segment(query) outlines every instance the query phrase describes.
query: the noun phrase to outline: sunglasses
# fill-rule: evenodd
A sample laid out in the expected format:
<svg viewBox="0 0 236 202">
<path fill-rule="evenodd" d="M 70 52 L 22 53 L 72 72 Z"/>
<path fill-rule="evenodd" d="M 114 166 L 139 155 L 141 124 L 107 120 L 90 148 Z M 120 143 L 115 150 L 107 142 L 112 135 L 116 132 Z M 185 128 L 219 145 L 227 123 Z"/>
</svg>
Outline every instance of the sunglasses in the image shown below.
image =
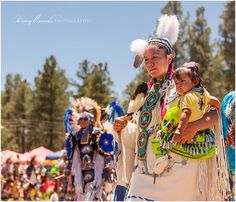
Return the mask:
<svg viewBox="0 0 236 202">
<path fill-rule="evenodd" d="M 83 121 L 81 120 L 86 121 L 88 120 L 88 117 L 83 117 L 85 118 L 79 118 L 79 121 Z"/>
</svg>

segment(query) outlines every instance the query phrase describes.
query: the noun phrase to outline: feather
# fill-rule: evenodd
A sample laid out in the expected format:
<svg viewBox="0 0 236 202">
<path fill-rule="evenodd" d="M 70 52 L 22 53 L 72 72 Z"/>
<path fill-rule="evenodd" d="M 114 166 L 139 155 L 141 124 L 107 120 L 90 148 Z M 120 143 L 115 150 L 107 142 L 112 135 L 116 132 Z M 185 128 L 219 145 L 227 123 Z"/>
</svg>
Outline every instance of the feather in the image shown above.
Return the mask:
<svg viewBox="0 0 236 202">
<path fill-rule="evenodd" d="M 142 107 L 144 103 L 144 99 L 147 93 L 148 89 L 148 85 L 144 82 L 143 83 L 139 85 L 136 89 L 134 95 L 133 93 L 132 99 L 129 104 L 127 112 L 129 114 L 136 112 Z"/>
<path fill-rule="evenodd" d="M 102 182 L 102 175 L 104 167 L 104 165 L 105 161 L 103 156 L 98 153 L 95 154 L 94 163 L 94 168 L 95 176 L 96 184 L 97 188 L 99 186 L 101 186 Z"/>
<path fill-rule="evenodd" d="M 139 93 L 134 100 L 131 100 L 128 107 L 127 113 L 130 114 L 136 112 L 143 106 L 145 98 L 143 93 Z"/>
<path fill-rule="evenodd" d="M 142 64 L 143 60 L 143 56 L 139 55 L 136 55 L 133 66 L 136 68 L 137 68 Z"/>
<path fill-rule="evenodd" d="M 83 193 L 83 189 L 82 186 L 83 188 L 82 177 L 82 171 L 81 167 L 80 154 L 78 150 L 74 150 L 76 151 L 74 155 L 73 154 L 72 165 L 71 172 L 74 177 L 74 185 L 76 192 L 76 200 L 81 200 L 81 193 Z"/>
<path fill-rule="evenodd" d="M 168 25 L 169 16 L 167 15 L 163 15 L 158 19 L 158 23 L 156 33 L 157 37 L 162 38 L 166 36 L 165 34 L 166 28 L 167 23 Z"/>
<path fill-rule="evenodd" d="M 132 41 L 130 45 L 130 50 L 138 55 L 143 55 L 144 51 L 147 46 L 147 41 L 143 39 L 137 39 L 133 41 Z"/>
<path fill-rule="evenodd" d="M 135 99 L 138 94 L 143 93 L 145 97 L 146 95 L 148 90 L 148 86 L 147 83 L 144 82 L 139 85 L 138 86 L 135 91 L 134 96 L 133 94 L 132 99 Z"/>
<path fill-rule="evenodd" d="M 72 116 L 72 112 L 73 112 L 71 108 L 68 108 L 66 111 L 65 115 L 64 116 L 64 120 L 65 132 L 68 132 L 69 130 L 70 117 Z"/>
<path fill-rule="evenodd" d="M 106 107 L 105 111 L 109 116 L 108 121 L 112 123 L 114 123 L 115 118 L 117 117 L 124 116 L 125 114 L 123 109 L 118 103 L 116 100 L 114 100 Z"/>
<path fill-rule="evenodd" d="M 235 99 L 234 99 L 230 100 L 230 101 L 227 106 L 225 111 L 226 117 L 229 121 L 229 122 L 233 122 L 233 121 L 235 118 Z"/>
<path fill-rule="evenodd" d="M 71 159 L 73 157 L 74 149 L 74 143 L 72 137 L 69 133 L 66 133 L 65 142 L 66 153 L 67 159 Z"/>
<path fill-rule="evenodd" d="M 158 38 L 164 38 L 168 39 L 171 45 L 173 46 L 177 40 L 179 32 L 179 22 L 176 16 L 175 15 L 167 16 L 169 15 L 164 15 L 159 18 L 159 25 L 158 23 L 156 34 Z"/>
</svg>

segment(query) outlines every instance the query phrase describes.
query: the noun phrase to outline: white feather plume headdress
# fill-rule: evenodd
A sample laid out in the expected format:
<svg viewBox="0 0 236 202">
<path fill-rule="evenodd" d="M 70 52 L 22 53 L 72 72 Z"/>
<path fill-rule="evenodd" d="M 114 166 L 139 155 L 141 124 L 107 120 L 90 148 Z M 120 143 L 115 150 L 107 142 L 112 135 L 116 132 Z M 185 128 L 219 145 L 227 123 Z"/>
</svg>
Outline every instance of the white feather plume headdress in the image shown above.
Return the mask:
<svg viewBox="0 0 236 202">
<path fill-rule="evenodd" d="M 146 47 L 148 43 L 146 40 L 142 39 L 137 39 L 133 41 L 132 41 L 130 45 L 130 50 L 138 55 L 142 55 L 144 51 L 144 50 Z"/>
<path fill-rule="evenodd" d="M 130 50 L 136 54 L 134 65 L 136 67 L 140 66 L 143 60 L 143 57 L 144 51 L 148 44 L 152 43 L 155 44 L 160 44 L 164 46 L 167 50 L 169 54 L 174 54 L 173 46 L 176 42 L 178 37 L 179 31 L 179 22 L 176 16 L 174 15 L 162 15 L 158 20 L 158 24 L 155 37 L 148 40 L 142 39 L 137 39 L 131 42 L 130 46 Z"/>
<path fill-rule="evenodd" d="M 165 15 L 164 15 L 160 17 L 158 21 L 159 21 L 158 28 L 157 26 L 156 34 L 158 38 L 163 38 L 168 40 L 172 47 L 176 42 L 178 37 L 179 29 L 179 23 L 177 17 L 174 15 L 169 15 L 171 16 Z"/>
</svg>

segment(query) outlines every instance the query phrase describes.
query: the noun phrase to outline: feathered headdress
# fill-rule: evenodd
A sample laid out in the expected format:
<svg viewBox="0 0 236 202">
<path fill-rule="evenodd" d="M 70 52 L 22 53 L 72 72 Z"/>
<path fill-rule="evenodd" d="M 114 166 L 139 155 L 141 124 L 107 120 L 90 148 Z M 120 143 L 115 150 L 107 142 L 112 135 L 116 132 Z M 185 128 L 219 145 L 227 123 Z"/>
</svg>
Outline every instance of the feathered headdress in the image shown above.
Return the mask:
<svg viewBox="0 0 236 202">
<path fill-rule="evenodd" d="M 148 40 L 141 39 L 137 39 L 131 42 L 130 46 L 130 50 L 136 54 L 134 65 L 135 68 L 139 67 L 143 61 L 143 57 L 144 51 L 148 44 L 158 44 L 163 46 L 167 49 L 168 53 L 168 54 L 172 54 L 174 58 L 175 54 L 173 48 L 172 48 L 176 41 L 177 41 L 179 30 L 179 23 L 177 17 L 174 15 L 164 15 L 160 17 L 158 21 L 159 21 L 156 32 L 156 37 L 152 38 Z"/>
<path fill-rule="evenodd" d="M 108 121 L 112 123 L 114 123 L 115 118 L 117 117 L 124 116 L 125 114 L 123 109 L 118 103 L 116 100 L 114 100 L 106 107 L 105 111 L 109 116 Z"/>
<path fill-rule="evenodd" d="M 73 102 L 71 108 L 74 109 L 77 113 L 82 114 L 83 112 L 87 112 L 93 115 L 94 117 L 95 123 L 98 123 L 100 121 L 101 115 L 101 109 L 97 102 L 90 98 L 86 97 L 82 97 Z"/>
</svg>

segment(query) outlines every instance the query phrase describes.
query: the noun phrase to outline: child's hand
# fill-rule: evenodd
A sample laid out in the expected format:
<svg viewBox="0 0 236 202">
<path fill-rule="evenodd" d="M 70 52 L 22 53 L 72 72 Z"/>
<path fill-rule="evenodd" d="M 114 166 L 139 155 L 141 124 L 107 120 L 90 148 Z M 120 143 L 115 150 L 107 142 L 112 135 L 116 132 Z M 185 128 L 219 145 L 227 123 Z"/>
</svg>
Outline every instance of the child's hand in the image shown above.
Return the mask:
<svg viewBox="0 0 236 202">
<path fill-rule="evenodd" d="M 180 143 L 181 139 L 181 134 L 179 130 L 180 129 L 176 129 L 173 135 L 173 142 L 175 142 Z"/>
<path fill-rule="evenodd" d="M 155 138 L 158 138 L 160 136 L 161 130 L 159 130 L 156 135 Z"/>
</svg>

